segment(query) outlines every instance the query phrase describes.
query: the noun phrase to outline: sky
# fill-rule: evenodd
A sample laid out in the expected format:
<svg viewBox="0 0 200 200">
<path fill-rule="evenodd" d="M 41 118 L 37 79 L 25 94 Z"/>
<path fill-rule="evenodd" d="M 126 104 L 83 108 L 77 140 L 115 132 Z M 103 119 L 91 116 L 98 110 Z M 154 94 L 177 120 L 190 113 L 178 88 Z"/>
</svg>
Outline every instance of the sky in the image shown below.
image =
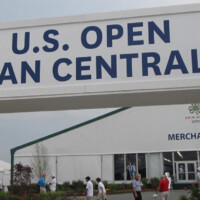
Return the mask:
<svg viewBox="0 0 200 200">
<path fill-rule="evenodd" d="M 124 10 L 137 9 L 153 7 L 161 7 L 165 6 L 185 4 L 200 3 L 200 0 L 129 0 L 0 0 L 0 22 L 6 22 L 44 18 L 77 15 L 105 12 Z M 10 149 L 47 135 L 54 133 L 98 116 L 117 108 L 110 108 L 106 109 L 102 108 L 103 109 L 78 110 L 74 110 L 43 112 L 20 113 L 4 114 L 0 114 L 0 160 L 10 162 Z"/>
</svg>

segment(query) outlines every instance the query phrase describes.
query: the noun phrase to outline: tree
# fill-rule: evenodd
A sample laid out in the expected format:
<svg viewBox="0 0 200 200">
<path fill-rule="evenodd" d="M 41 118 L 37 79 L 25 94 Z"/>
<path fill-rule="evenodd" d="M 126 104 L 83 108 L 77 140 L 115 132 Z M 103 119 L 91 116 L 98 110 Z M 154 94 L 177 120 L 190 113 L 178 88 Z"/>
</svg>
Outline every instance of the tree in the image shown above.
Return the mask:
<svg viewBox="0 0 200 200">
<path fill-rule="evenodd" d="M 30 192 L 31 182 L 32 177 L 33 179 L 32 169 L 31 167 L 27 165 L 25 167 L 21 162 L 19 163 L 14 165 L 13 170 L 13 184 L 11 186 L 10 191 L 15 194 L 20 195 L 22 195 Z"/>
<path fill-rule="evenodd" d="M 47 156 L 48 152 L 45 146 L 41 143 L 37 143 L 35 146 L 35 148 L 33 154 L 33 159 L 31 159 L 31 166 L 32 166 L 35 177 L 39 178 L 43 176 L 42 175 L 43 173 L 48 174 L 50 173 L 49 161 Z"/>
<path fill-rule="evenodd" d="M 23 185 L 30 186 L 31 184 L 31 178 L 33 177 L 32 173 L 32 169 L 29 165 L 23 166 L 21 162 L 19 163 L 14 165 L 14 171 L 13 176 L 14 174 L 13 184 L 21 186 L 25 186 Z"/>
</svg>

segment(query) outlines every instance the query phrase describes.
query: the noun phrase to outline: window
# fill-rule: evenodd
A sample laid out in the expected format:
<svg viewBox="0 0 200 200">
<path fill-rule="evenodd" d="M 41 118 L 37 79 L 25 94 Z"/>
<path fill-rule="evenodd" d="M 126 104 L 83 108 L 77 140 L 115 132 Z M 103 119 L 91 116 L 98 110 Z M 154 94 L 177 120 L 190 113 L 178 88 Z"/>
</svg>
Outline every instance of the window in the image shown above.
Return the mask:
<svg viewBox="0 0 200 200">
<path fill-rule="evenodd" d="M 173 174 L 173 163 L 172 156 L 172 152 L 164 152 L 163 155 L 163 159 L 164 169 L 164 173 L 167 172 L 169 172 L 169 175 L 172 176 Z"/>
<path fill-rule="evenodd" d="M 136 169 L 136 154 L 127 154 L 126 157 L 126 180 L 131 180 L 133 179 L 135 175 L 137 170 Z"/>
<path fill-rule="evenodd" d="M 142 154 L 138 154 L 138 169 L 139 167 L 138 171 L 140 175 L 141 173 L 141 175 L 142 178 L 146 178 L 146 163 L 145 154 L 143 153 L 144 154 L 140 153 Z"/>
<path fill-rule="evenodd" d="M 197 159 L 197 152 L 195 151 L 190 151 L 180 152 L 178 151 L 174 153 L 174 157 L 175 161 L 188 161 L 192 160 L 196 161 Z"/>
<path fill-rule="evenodd" d="M 116 154 L 118 155 L 114 155 L 114 174 L 115 180 L 132 180 L 137 172 L 138 172 L 141 174 L 142 178 L 146 178 L 146 165 L 145 154 Z M 138 164 L 137 162 L 138 160 Z"/>
<path fill-rule="evenodd" d="M 114 155 L 114 172 L 115 180 L 124 180 L 124 154 L 116 154 L 118 155 Z"/>
</svg>

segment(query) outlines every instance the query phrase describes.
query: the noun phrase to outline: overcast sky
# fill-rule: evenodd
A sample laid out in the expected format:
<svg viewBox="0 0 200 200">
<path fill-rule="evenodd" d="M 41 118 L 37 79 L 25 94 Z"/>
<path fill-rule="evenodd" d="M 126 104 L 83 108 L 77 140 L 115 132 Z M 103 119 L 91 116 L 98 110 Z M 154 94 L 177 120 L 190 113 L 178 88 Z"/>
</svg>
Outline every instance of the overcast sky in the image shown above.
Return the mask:
<svg viewBox="0 0 200 200">
<path fill-rule="evenodd" d="M 152 7 L 157 7 L 181 4 L 200 3 L 200 0 L 0 0 L 0 22 L 14 21 L 31 19 L 63 16 L 85 14 L 114 11 L 145 8 Z M 97 109 L 95 110 L 63 111 L 56 112 L 40 112 L 26 113 L 4 114 L 0 114 L 0 160 L 10 162 L 10 149 L 28 142 L 64 129 L 102 114 L 110 111 L 114 109 Z"/>
</svg>

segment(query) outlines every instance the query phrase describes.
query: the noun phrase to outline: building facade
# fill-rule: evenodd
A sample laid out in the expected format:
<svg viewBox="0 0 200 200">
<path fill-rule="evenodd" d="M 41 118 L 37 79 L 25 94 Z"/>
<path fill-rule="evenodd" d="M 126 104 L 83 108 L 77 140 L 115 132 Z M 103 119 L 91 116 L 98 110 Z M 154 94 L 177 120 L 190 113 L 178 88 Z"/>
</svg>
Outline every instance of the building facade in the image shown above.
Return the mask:
<svg viewBox="0 0 200 200">
<path fill-rule="evenodd" d="M 129 182 L 134 178 L 134 174 L 138 172 L 145 178 L 160 177 L 164 172 L 169 172 L 174 184 L 179 184 L 194 183 L 197 181 L 196 172 L 197 167 L 200 166 L 200 104 L 191 104 L 189 105 L 154 106 L 146 107 L 121 108 L 96 118 L 31 142 L 15 148 L 11 149 L 11 162 L 12 166 L 16 163 L 21 162 L 25 164 L 31 165 L 34 157 L 38 156 L 34 149 L 37 144 L 42 144 L 47 150 L 45 157 L 47 157 L 50 168 L 50 173 L 55 173 L 58 183 L 82 179 L 83 181 L 88 174 L 94 180 L 99 177 L 111 183 Z"/>
</svg>

